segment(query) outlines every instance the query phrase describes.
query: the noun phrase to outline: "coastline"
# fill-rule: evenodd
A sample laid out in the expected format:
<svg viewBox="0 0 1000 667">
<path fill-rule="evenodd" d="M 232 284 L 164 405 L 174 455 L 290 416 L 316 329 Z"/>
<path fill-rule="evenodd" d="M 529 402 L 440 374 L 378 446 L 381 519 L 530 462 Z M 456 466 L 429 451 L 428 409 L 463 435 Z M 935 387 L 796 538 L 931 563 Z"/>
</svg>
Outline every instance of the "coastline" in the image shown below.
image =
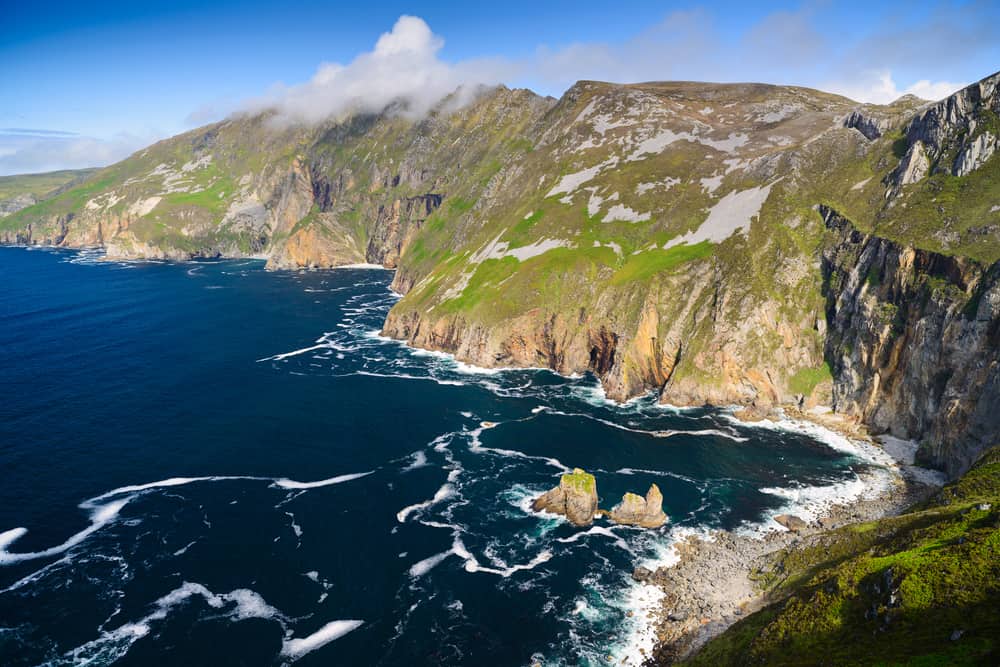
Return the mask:
<svg viewBox="0 0 1000 667">
<path fill-rule="evenodd" d="M 670 556 L 653 567 L 636 566 L 632 578 L 653 602 L 633 614 L 644 614 L 643 627 L 635 634 L 646 639 L 632 656 L 615 664 L 652 666 L 673 664 L 691 656 L 705 644 L 744 617 L 778 600 L 760 580 L 760 574 L 771 571 L 776 557 L 784 550 L 805 547 L 822 539 L 828 532 L 847 525 L 866 522 L 897 515 L 932 494 L 945 481 L 923 469 L 914 467 L 904 442 L 893 439 L 884 447 L 873 440 L 856 421 L 837 416 L 795 412 L 777 423 L 771 418 L 754 421 L 765 428 L 782 428 L 788 423 L 817 427 L 870 451 L 875 448 L 884 455 L 887 465 L 875 464 L 872 469 L 859 474 L 864 490 L 843 502 L 833 501 L 809 516 L 801 528 L 791 530 L 778 526 L 772 518 L 756 530 L 722 530 L 685 534 L 673 544 Z"/>
</svg>

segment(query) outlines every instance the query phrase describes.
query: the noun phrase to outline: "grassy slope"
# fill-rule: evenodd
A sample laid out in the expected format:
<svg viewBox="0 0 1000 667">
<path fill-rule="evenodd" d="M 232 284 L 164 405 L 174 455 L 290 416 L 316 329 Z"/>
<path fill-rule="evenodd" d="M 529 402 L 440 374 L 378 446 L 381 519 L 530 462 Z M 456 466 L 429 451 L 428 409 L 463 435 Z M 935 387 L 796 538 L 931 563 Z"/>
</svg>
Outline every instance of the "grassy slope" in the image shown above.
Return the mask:
<svg viewBox="0 0 1000 667">
<path fill-rule="evenodd" d="M 713 641 L 685 665 L 793 665 L 816 664 L 845 665 L 966 665 L 997 664 L 1000 659 L 1000 506 L 1000 447 L 993 448 L 960 480 L 944 488 L 932 500 L 898 517 L 838 529 L 807 548 L 787 551 L 769 571 L 758 573 L 775 597 L 783 599 L 741 621 Z"/>
<path fill-rule="evenodd" d="M 47 197 L 56 190 L 76 180 L 85 178 L 98 170 L 95 169 L 81 169 L 79 170 L 65 170 L 41 173 L 0 176 L 0 200 L 8 199 L 23 194 L 31 194 L 40 199 Z"/>
</svg>

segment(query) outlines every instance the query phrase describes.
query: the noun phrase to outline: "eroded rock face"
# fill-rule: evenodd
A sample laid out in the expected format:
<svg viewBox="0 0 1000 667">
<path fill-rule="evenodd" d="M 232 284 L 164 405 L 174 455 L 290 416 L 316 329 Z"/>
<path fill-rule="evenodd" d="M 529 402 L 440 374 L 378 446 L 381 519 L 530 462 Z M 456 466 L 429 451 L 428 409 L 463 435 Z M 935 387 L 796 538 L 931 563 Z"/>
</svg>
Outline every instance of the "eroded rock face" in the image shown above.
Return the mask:
<svg viewBox="0 0 1000 667">
<path fill-rule="evenodd" d="M 8 199 L 0 200 L 0 217 L 9 215 L 35 204 L 37 200 L 32 194 L 21 194 Z"/>
<path fill-rule="evenodd" d="M 656 484 L 652 484 L 645 497 L 632 493 L 625 493 L 621 502 L 613 508 L 609 514 L 610 519 L 618 524 L 638 526 L 646 528 L 657 528 L 666 523 L 667 517 L 662 509 L 662 494 Z"/>
<path fill-rule="evenodd" d="M 1000 261 L 988 267 L 971 260 L 924 251 L 860 232 L 847 220 L 831 209 L 822 209 L 828 226 L 834 233 L 834 241 L 823 253 L 829 334 L 825 345 L 834 375 L 833 409 L 861 418 L 873 430 L 921 442 L 920 459 L 955 476 L 965 472 L 986 448 L 993 445 L 1000 430 Z"/>
<path fill-rule="evenodd" d="M 561 477 L 559 486 L 552 489 L 535 500 L 532 505 L 534 511 L 546 511 L 565 516 L 572 523 L 577 526 L 588 526 L 592 524 L 594 516 L 597 510 L 598 501 L 595 477 L 576 467 L 572 473 L 565 474 Z"/>
</svg>

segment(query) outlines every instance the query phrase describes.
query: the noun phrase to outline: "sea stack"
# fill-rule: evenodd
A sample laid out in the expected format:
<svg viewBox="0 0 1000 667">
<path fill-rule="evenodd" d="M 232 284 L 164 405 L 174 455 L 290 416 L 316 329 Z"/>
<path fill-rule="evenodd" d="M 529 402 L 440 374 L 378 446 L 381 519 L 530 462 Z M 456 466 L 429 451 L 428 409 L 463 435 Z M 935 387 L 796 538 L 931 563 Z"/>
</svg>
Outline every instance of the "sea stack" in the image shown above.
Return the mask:
<svg viewBox="0 0 1000 667">
<path fill-rule="evenodd" d="M 657 485 L 652 483 L 644 499 L 637 494 L 631 493 L 624 494 L 622 501 L 611 510 L 609 517 L 612 521 L 618 524 L 638 526 L 646 528 L 658 528 L 667 522 L 667 517 L 663 511 L 662 506 L 663 497 Z"/>
<path fill-rule="evenodd" d="M 592 524 L 594 515 L 597 510 L 598 498 L 596 488 L 596 481 L 593 475 L 588 473 L 581 469 L 575 468 L 572 473 L 562 475 L 559 485 L 540 496 L 532 503 L 532 509 L 536 511 L 544 510 L 565 516 L 572 523 L 577 526 L 588 526 Z"/>
</svg>

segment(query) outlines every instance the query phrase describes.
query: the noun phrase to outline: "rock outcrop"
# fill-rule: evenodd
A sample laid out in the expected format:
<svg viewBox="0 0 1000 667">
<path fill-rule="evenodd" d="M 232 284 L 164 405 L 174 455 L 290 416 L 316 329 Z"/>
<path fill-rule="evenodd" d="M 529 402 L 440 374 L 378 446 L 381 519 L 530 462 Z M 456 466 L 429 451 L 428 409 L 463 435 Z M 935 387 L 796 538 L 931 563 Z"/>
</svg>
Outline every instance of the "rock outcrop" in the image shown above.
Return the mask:
<svg viewBox="0 0 1000 667">
<path fill-rule="evenodd" d="M 738 404 L 755 413 L 788 403 L 804 408 L 830 404 L 882 430 L 923 440 L 925 456 L 954 472 L 965 468 L 997 426 L 995 262 L 1000 258 L 1000 205 L 997 201 L 1000 75 L 993 75 L 933 105 L 905 97 L 889 105 L 863 105 L 818 91 L 782 86 L 669 82 L 624 85 L 579 81 L 557 101 L 522 90 L 491 88 L 460 109 L 446 99 L 419 120 L 385 110 L 305 126 L 275 127 L 267 113 L 236 117 L 160 142 L 0 221 L 0 242 L 105 247 L 114 257 L 266 257 L 269 268 L 326 267 L 369 261 L 397 270 L 391 287 L 403 295 L 390 311 L 382 333 L 483 366 L 543 366 L 565 374 L 594 373 L 609 398 L 621 401 L 655 389 L 663 402 L 679 405 Z M 833 210 L 855 221 L 850 230 L 830 223 Z"/>
<path fill-rule="evenodd" d="M 791 532 L 800 532 L 806 529 L 808 525 L 804 520 L 797 516 L 786 514 L 781 514 L 774 517 L 774 521 Z"/>
<path fill-rule="evenodd" d="M 959 91 L 945 99 L 929 107 L 911 120 L 904 131 L 908 147 L 922 143 L 934 172 L 944 172 L 959 176 L 966 175 L 979 166 L 995 151 L 997 144 L 996 136 L 1000 129 L 1000 72 Z"/>
<path fill-rule="evenodd" d="M 0 217 L 10 215 L 37 203 L 36 197 L 29 193 L 23 193 L 7 199 L 0 200 Z"/>
<path fill-rule="evenodd" d="M 565 516 L 572 523 L 577 526 L 588 526 L 593 523 L 593 519 L 598 507 L 598 499 L 596 487 L 596 481 L 593 475 L 576 467 L 572 473 L 563 474 L 558 485 L 533 501 L 532 508 L 536 511 L 546 511 Z"/>
<path fill-rule="evenodd" d="M 625 493 L 621 502 L 612 509 L 608 515 L 612 521 L 619 524 L 637 526 L 647 528 L 658 528 L 667 522 L 667 517 L 662 508 L 663 497 L 657 485 L 652 483 L 645 497 L 632 493 Z"/>
<path fill-rule="evenodd" d="M 825 351 L 834 373 L 833 409 L 859 417 L 874 430 L 921 442 L 920 458 L 954 476 L 964 472 L 987 447 L 994 445 L 1000 429 L 1000 262 L 989 265 L 918 249 L 862 232 L 831 208 L 821 209 L 833 237 L 823 256 L 828 332 Z"/>
</svg>

